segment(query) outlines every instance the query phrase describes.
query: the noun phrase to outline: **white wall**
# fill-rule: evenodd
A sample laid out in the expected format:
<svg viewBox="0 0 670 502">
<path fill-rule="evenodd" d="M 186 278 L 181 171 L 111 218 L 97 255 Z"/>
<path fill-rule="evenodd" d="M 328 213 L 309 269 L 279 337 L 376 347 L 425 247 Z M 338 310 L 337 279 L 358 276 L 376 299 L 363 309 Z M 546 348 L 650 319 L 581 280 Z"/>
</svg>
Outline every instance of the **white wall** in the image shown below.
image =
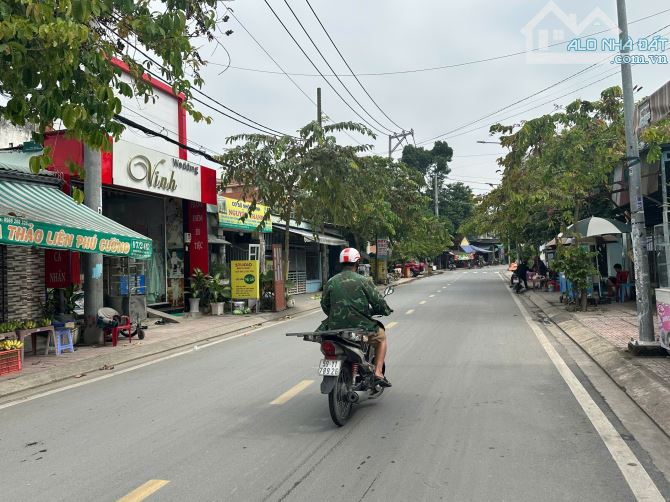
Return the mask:
<svg viewBox="0 0 670 502">
<path fill-rule="evenodd" d="M 5 148 L 21 146 L 23 143 L 32 139 L 32 135 L 31 134 L 33 130 L 31 126 L 16 126 L 4 120 L 0 120 L 0 148 Z"/>
<path fill-rule="evenodd" d="M 178 141 L 178 102 L 177 98 L 165 92 L 155 89 L 154 93 L 155 103 L 151 99 L 146 104 L 143 99 L 135 97 L 131 98 L 120 96 L 123 108 L 121 115 L 150 129 L 161 133 Z M 161 138 L 149 137 L 144 133 L 128 126 L 120 138 L 129 142 L 177 157 L 179 153 L 179 147 L 166 141 Z M 125 82 L 132 86 L 132 78 L 124 73 L 121 78 Z"/>
</svg>

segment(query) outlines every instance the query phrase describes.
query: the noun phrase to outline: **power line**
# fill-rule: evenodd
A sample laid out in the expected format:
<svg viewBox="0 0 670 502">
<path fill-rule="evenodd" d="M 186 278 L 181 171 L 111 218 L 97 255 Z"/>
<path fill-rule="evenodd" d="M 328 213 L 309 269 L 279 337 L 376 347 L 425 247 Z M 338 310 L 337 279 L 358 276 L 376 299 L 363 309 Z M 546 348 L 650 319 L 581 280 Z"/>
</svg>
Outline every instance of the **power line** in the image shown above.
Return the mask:
<svg viewBox="0 0 670 502">
<path fill-rule="evenodd" d="M 287 0 L 284 0 L 284 2 L 295 19 L 303 31 L 322 59 L 334 75 L 335 72 L 333 68 L 330 64 L 327 59 L 312 38 Z M 391 129 L 387 127 L 380 122 L 362 105 L 339 76 L 335 77 L 349 95 L 360 108 L 377 124 L 383 129 L 384 129 L 389 133 L 394 133 Z M 375 128 L 368 122 L 366 122 L 369 126 Z M 384 132 L 378 131 L 382 134 Z"/>
<path fill-rule="evenodd" d="M 149 135 L 161 138 L 171 143 L 191 152 L 199 155 L 215 163 L 224 167 L 233 167 L 228 164 L 224 163 L 217 158 L 201 150 L 187 145 L 164 134 L 153 130 L 147 127 L 120 115 L 116 114 L 114 117 L 117 121 L 125 125 L 141 131 Z"/>
<path fill-rule="evenodd" d="M 249 123 L 232 116 L 208 104 L 197 98 L 192 96 L 192 100 L 201 104 L 222 115 L 250 128 L 266 134 L 277 135 L 288 135 L 282 132 L 264 125 L 236 111 L 217 100 L 211 97 L 196 87 L 192 87 L 193 91 L 210 100 L 225 109 L 251 123 Z M 116 36 L 160 68 L 165 71 L 167 71 L 164 65 L 154 59 L 141 49 L 131 42 L 120 35 L 112 29 L 105 25 L 108 30 Z M 164 78 L 154 73 L 145 68 L 146 73 L 166 84 L 171 86 L 173 85 Z"/>
<path fill-rule="evenodd" d="M 239 19 L 232 10 L 226 5 L 226 9 L 242 28 L 249 36 L 267 56 L 281 71 L 298 90 L 316 107 L 318 105 L 311 96 L 302 89 L 302 88 L 282 66 L 277 61 L 254 36 Z M 345 135 L 360 145 L 362 145 L 362 143 L 346 131 L 344 131 Z"/>
<path fill-rule="evenodd" d="M 346 106 L 368 125 L 373 129 L 383 135 L 385 133 L 372 125 L 362 116 L 346 101 L 325 76 L 321 73 L 319 69 L 302 47 L 267 0 L 264 0 L 265 3 L 276 18 L 293 41 L 315 69 L 321 75 L 324 80 Z"/>
<path fill-rule="evenodd" d="M 358 73 L 357 76 L 386 76 L 407 74 L 436 71 L 474 65 L 489 62 L 501 60 L 540 51 L 570 43 L 571 41 L 554 43 L 542 48 L 535 48 L 527 50 L 514 52 L 492 57 L 458 63 L 423 68 L 392 71 L 378 72 Z M 287 73 L 292 76 L 315 77 L 323 76 L 330 77 L 340 76 L 341 77 L 351 77 L 354 75 L 346 74 L 331 74 Z M 230 68 L 243 71 L 271 74 L 280 74 L 282 73 L 269 70 L 236 66 L 230 66 Z M 629 26 L 661 15 L 670 12 L 670 9 L 665 9 L 660 11 L 629 22 Z M 591 37 L 612 31 L 611 28 L 571 39 L 574 40 L 579 40 Z"/>
<path fill-rule="evenodd" d="M 558 86 L 602 64 L 610 59 L 610 56 L 607 57 L 576 72 L 563 79 L 548 86 L 536 92 L 498 110 L 473 121 L 442 134 L 430 138 L 419 143 L 421 145 L 444 137 L 459 131 L 465 128 L 478 123 L 513 107 L 545 92 L 548 90 Z M 644 38 L 648 38 L 658 33 L 666 28 L 670 27 L 670 24 L 664 26 Z"/>
<path fill-rule="evenodd" d="M 342 60 L 365 93 L 380 112 L 395 126 L 404 131 L 406 129 L 399 125 L 380 107 L 367 90 L 353 70 L 343 55 L 313 8 L 309 0 L 306 0 L 306 2 L 319 24 Z"/>
</svg>

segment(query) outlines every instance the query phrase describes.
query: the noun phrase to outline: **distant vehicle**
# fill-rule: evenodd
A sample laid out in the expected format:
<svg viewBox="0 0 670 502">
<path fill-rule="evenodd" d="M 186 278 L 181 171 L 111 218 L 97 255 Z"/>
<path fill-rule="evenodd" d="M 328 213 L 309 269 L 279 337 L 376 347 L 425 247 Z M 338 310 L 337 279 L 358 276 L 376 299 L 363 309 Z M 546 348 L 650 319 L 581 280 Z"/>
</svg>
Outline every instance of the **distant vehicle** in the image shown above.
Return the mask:
<svg viewBox="0 0 670 502">
<path fill-rule="evenodd" d="M 399 268 L 403 269 L 408 268 L 410 269 L 413 276 L 415 277 L 424 272 L 425 272 L 428 267 L 427 263 L 423 262 L 419 263 L 413 260 L 409 260 L 403 264 L 396 264 L 394 268 Z"/>
</svg>

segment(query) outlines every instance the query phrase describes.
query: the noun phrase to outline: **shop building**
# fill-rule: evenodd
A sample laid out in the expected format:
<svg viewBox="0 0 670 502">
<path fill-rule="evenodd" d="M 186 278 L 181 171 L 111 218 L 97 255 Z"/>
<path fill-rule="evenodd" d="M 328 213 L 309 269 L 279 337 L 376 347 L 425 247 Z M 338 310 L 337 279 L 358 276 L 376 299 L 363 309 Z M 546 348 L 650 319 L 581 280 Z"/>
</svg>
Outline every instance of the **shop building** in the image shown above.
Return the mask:
<svg viewBox="0 0 670 502">
<path fill-rule="evenodd" d="M 72 253 L 97 253 L 113 257 L 129 257 L 144 260 L 152 254 L 152 240 L 76 202 L 62 191 L 63 180 L 52 172 L 33 176 L 28 167 L 28 159 L 40 151 L 25 151 L 23 162 L 18 161 L 17 155 L 7 159 L 0 155 L 0 322 L 41 318 L 46 289 L 50 282 L 65 280 L 69 274 L 70 281 L 78 282 L 78 275 L 70 262 L 62 259 Z"/>
<path fill-rule="evenodd" d="M 207 211 L 207 204 L 216 205 L 216 170 L 188 160 L 187 150 L 181 146 L 187 144 L 186 123 L 186 112 L 183 106 L 183 96 L 176 96 L 169 86 L 155 79 L 148 79 L 154 88 L 155 100 L 145 104 L 120 96 L 123 106 L 123 115 L 143 126 L 167 136 L 179 144 L 174 144 L 160 137 L 148 136 L 128 126 L 110 152 L 101 152 L 102 215 L 152 239 L 152 253 L 147 258 L 142 279 L 147 303 L 151 307 L 167 310 L 183 310 L 188 279 L 196 267 L 208 273 L 210 265 L 210 223 Z M 72 177 L 68 166 L 71 161 L 82 166 L 84 162 L 84 150 L 81 142 L 67 138 L 63 131 L 48 134 L 44 145 L 52 148 L 53 165 L 49 168 L 65 180 L 65 191 L 69 193 L 71 184 L 83 188 L 83 181 Z M 64 280 L 50 287 L 65 287 L 75 282 L 75 277 L 67 273 Z M 127 67 L 120 61 L 114 59 L 112 63 L 124 71 L 122 78 L 131 83 Z M 78 262 L 77 256 L 67 256 L 68 261 Z"/>
</svg>

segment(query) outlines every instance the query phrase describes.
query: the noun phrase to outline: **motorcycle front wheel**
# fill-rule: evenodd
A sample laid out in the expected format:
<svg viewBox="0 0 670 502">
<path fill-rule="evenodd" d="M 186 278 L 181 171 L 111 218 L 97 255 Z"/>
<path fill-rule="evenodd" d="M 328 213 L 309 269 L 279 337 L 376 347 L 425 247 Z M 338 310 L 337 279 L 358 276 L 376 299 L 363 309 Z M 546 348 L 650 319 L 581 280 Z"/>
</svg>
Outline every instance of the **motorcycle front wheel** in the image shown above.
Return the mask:
<svg viewBox="0 0 670 502">
<path fill-rule="evenodd" d="M 342 427 L 347 421 L 351 414 L 353 403 L 348 398 L 349 392 L 351 392 L 353 386 L 351 369 L 350 364 L 343 364 L 335 385 L 329 394 L 329 408 L 331 417 L 335 424 Z"/>
</svg>

